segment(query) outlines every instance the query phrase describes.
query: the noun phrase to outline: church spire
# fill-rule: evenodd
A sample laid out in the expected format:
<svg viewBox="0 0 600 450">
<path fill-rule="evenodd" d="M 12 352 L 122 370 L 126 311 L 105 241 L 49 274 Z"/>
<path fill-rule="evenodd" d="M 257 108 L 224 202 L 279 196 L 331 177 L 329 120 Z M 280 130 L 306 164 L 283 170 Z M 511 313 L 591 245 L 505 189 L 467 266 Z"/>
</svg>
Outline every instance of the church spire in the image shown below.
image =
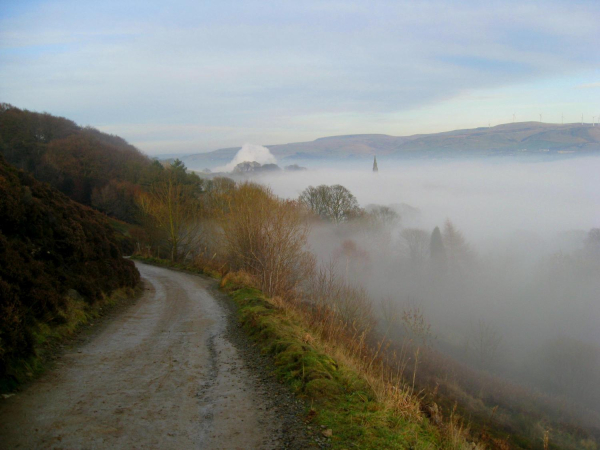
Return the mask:
<svg viewBox="0 0 600 450">
<path fill-rule="evenodd" d="M 373 171 L 374 173 L 378 172 L 378 167 L 377 163 L 376 156 L 374 156 Z"/>
</svg>

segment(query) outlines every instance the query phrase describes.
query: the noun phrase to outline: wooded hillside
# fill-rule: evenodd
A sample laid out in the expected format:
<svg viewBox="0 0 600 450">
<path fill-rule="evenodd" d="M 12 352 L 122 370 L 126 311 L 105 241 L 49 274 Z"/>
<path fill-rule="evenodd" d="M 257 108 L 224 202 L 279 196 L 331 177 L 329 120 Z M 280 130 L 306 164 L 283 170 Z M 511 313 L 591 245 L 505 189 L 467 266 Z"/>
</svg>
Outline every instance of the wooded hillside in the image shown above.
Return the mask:
<svg viewBox="0 0 600 450">
<path fill-rule="evenodd" d="M 141 186 L 148 185 L 160 175 L 162 167 L 120 137 L 107 134 L 90 127 L 81 128 L 70 120 L 45 113 L 37 113 L 19 109 L 7 104 L 0 104 L 0 154 L 3 154 L 7 162 L 34 175 L 36 179 L 47 182 L 77 202 L 90 206 L 118 219 L 131 223 L 137 222 L 137 211 L 134 198 Z"/>
</svg>

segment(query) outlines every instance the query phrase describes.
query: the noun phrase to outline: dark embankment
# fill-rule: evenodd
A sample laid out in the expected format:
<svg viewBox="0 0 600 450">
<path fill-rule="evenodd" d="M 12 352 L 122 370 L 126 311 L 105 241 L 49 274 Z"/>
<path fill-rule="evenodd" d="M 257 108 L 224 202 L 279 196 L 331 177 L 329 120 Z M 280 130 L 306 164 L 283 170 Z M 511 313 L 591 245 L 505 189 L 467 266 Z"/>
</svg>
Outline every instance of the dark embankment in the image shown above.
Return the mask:
<svg viewBox="0 0 600 450">
<path fill-rule="evenodd" d="M 0 156 L 0 390 L 7 390 L 39 370 L 39 349 L 52 337 L 70 333 L 97 308 L 109 301 L 109 297 L 117 291 L 135 287 L 139 280 L 139 274 L 132 262 L 123 259 L 112 230 L 105 216 L 90 208 L 76 203 L 47 184 L 39 182 L 30 175 L 11 166 Z"/>
</svg>

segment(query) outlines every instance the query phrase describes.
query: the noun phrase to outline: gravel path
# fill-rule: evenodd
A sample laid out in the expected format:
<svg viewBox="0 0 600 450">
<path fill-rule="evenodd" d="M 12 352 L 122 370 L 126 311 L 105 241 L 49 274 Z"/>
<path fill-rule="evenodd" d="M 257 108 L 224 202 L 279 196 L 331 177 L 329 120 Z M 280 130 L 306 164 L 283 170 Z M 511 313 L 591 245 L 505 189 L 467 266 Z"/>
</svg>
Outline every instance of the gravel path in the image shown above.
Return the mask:
<svg viewBox="0 0 600 450">
<path fill-rule="evenodd" d="M 270 361 L 259 353 L 236 323 L 234 304 L 216 291 L 214 281 L 182 272 L 136 263 L 144 279 L 145 293 L 138 301 L 114 318 L 100 326 L 81 343 L 62 355 L 54 367 L 21 393 L 0 402 L 0 448 L 100 448 L 123 449 L 146 448 L 175 449 L 272 449 L 281 448 L 302 449 L 321 446 L 311 439 L 301 418 L 304 408 L 270 373 Z"/>
</svg>

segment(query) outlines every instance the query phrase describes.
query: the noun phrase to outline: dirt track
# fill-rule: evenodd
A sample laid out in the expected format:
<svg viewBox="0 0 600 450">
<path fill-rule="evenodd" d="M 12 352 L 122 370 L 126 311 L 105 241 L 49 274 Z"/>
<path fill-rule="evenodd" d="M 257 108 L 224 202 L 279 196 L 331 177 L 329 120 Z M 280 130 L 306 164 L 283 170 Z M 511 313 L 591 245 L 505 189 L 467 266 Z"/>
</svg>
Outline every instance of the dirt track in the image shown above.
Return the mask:
<svg viewBox="0 0 600 450">
<path fill-rule="evenodd" d="M 195 449 L 306 448 L 307 444 L 298 416 L 301 407 L 265 373 L 255 351 L 235 329 L 231 309 L 211 292 L 212 282 L 196 276 L 137 263 L 145 284 L 145 294 L 133 305 L 103 326 L 84 343 L 63 355 L 55 367 L 22 392 L 6 400 L 0 400 L 0 448 L 127 448 Z"/>
</svg>

